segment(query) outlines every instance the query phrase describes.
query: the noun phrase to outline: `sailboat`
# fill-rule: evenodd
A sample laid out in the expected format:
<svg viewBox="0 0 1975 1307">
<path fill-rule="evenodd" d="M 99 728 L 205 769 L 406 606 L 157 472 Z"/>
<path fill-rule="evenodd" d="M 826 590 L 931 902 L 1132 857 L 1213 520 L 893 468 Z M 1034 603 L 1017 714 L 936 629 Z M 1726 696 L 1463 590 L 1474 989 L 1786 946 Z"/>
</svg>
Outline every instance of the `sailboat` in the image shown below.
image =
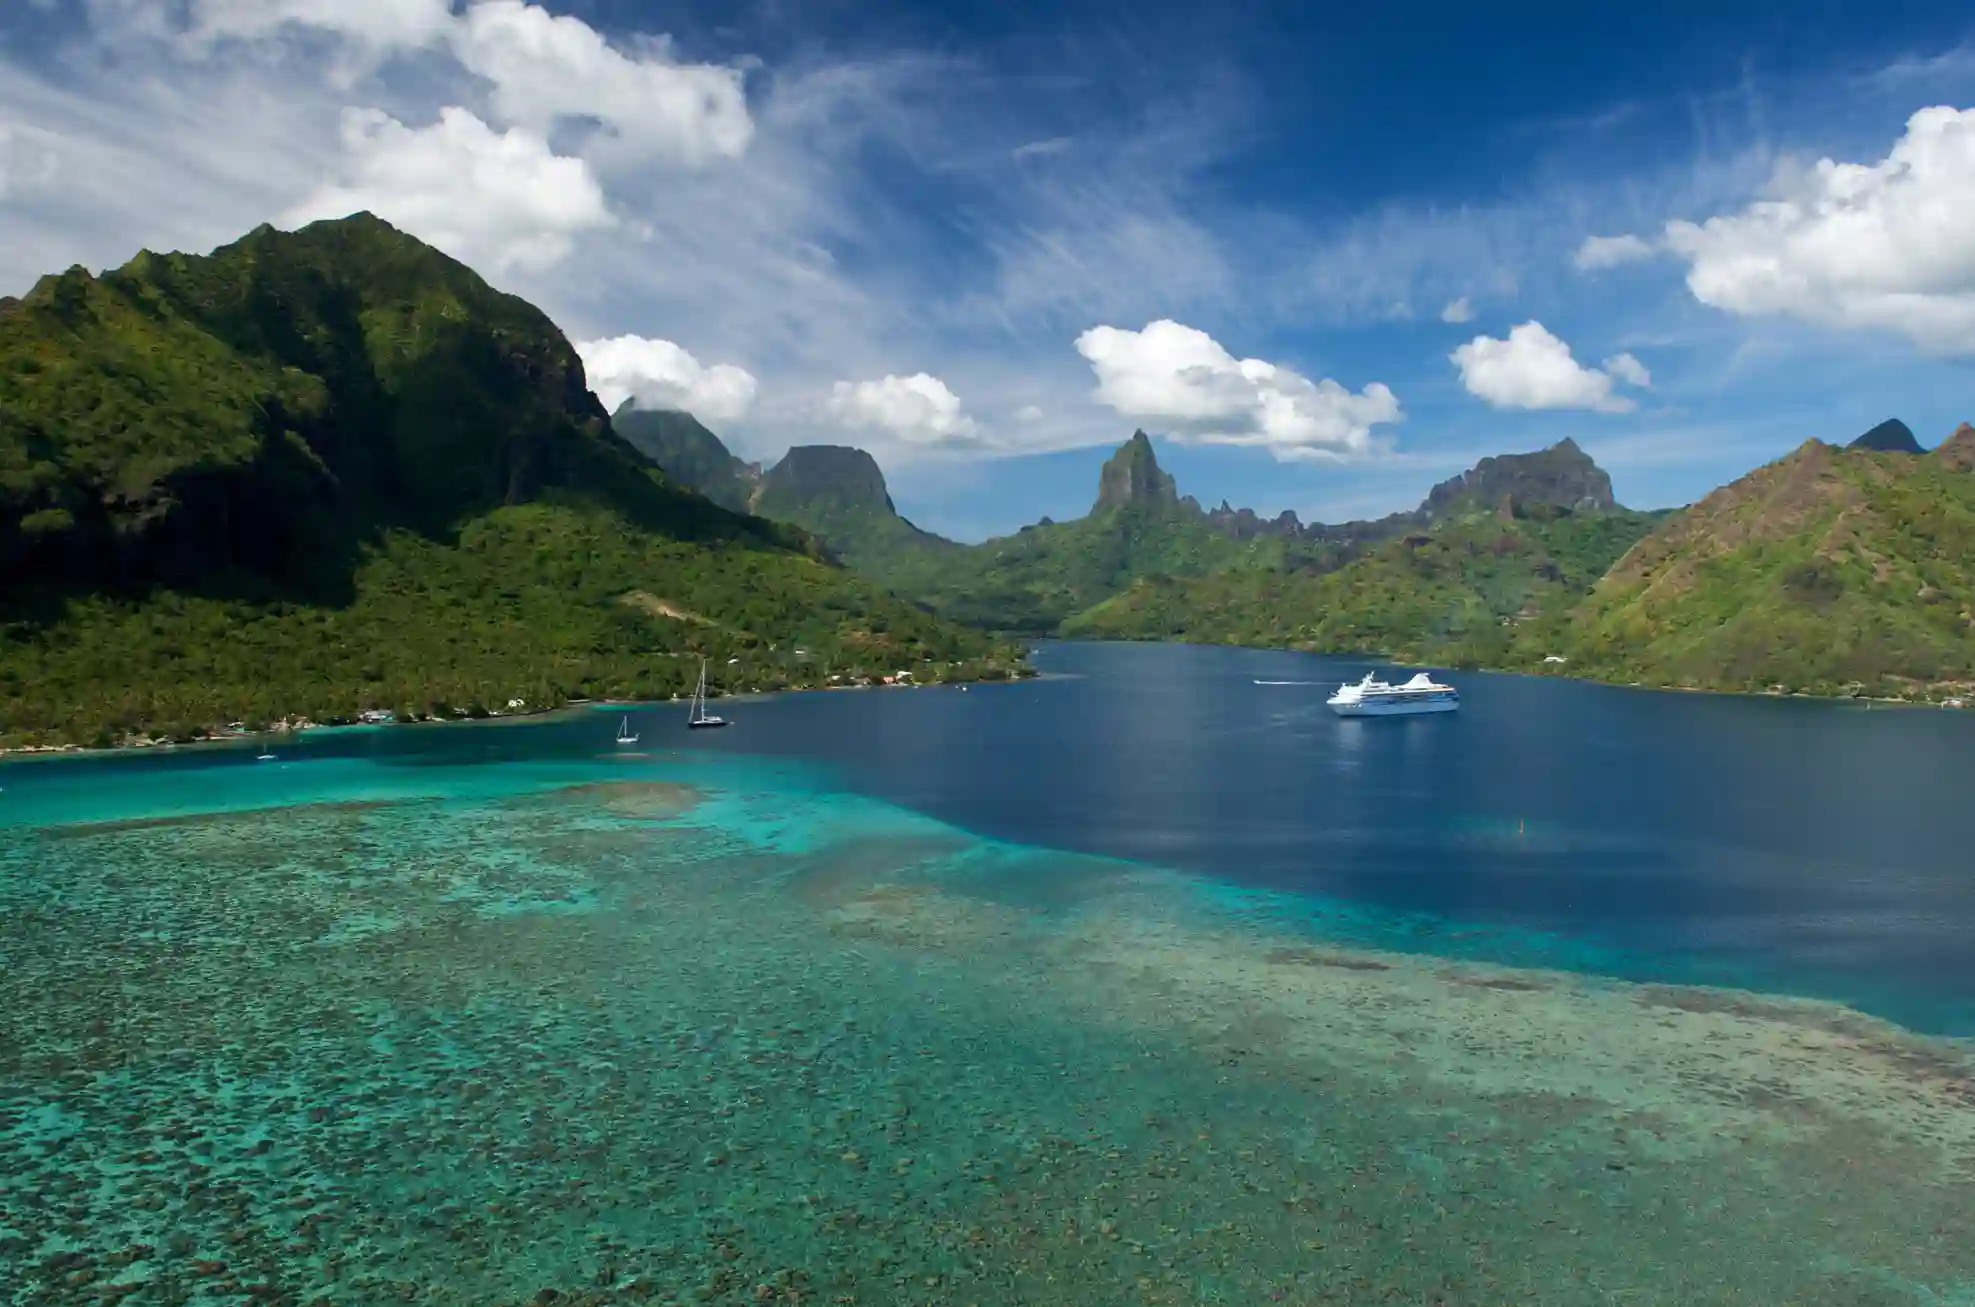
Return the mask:
<svg viewBox="0 0 1975 1307">
<path fill-rule="evenodd" d="M 706 713 L 707 663 L 703 657 L 700 677 L 694 693 L 688 724 L 689 729 L 699 729 L 725 727 L 729 724 L 724 718 Z"/>
<path fill-rule="evenodd" d="M 630 730 L 628 714 L 621 719 L 619 730 L 616 736 L 615 743 L 619 745 L 629 745 L 638 743 L 639 735 Z"/>
</svg>

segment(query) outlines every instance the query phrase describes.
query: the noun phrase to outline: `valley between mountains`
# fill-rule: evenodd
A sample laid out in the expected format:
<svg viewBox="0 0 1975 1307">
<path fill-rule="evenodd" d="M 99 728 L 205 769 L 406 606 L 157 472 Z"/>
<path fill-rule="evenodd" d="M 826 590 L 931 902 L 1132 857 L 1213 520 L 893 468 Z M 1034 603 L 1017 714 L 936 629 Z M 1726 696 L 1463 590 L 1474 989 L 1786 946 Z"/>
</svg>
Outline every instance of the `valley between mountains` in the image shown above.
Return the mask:
<svg viewBox="0 0 1975 1307">
<path fill-rule="evenodd" d="M 1141 430 L 1110 456 L 1087 515 L 971 545 L 943 539 L 901 517 L 869 452 L 799 445 L 767 470 L 741 460 L 690 413 L 603 409 L 571 344 L 544 314 L 422 242 L 362 213 L 286 234 L 266 226 L 206 256 L 147 253 L 101 276 L 73 268 L 0 305 L 0 748 L 120 744 L 386 713 L 401 721 L 545 709 L 576 699 L 678 696 L 706 658 L 723 669 L 722 691 L 1023 676 L 1021 641 L 1040 635 L 1273 646 L 1687 688 L 1952 700 L 1975 688 L 1975 428 L 1964 426 L 1930 450 L 1892 421 L 1841 448 L 1814 440 L 1679 511 L 1638 512 L 1617 502 L 1609 476 L 1574 442 L 1493 457 L 1427 491 L 1417 508 L 1371 521 L 1312 525 L 1184 496 Z"/>
</svg>

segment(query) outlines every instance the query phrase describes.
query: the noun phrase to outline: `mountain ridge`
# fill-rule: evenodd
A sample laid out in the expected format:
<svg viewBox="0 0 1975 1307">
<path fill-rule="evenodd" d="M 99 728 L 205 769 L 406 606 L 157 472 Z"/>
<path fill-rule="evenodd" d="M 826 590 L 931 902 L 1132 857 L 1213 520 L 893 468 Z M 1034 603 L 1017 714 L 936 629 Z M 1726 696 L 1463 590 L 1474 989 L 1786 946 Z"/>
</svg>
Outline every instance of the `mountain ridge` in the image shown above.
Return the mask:
<svg viewBox="0 0 1975 1307">
<path fill-rule="evenodd" d="M 1963 449 L 1975 454 L 1975 432 L 1965 426 L 1927 458 L 1858 445 L 1842 448 L 1814 440 L 1718 489 L 1632 547 L 1549 637 L 1590 673 L 1605 677 L 1698 688 L 1775 689 L 1820 693 L 1868 692 L 1898 697 L 1975 684 L 1975 458 L 1960 460 Z"/>
<path fill-rule="evenodd" d="M 733 455 L 719 438 L 690 413 L 682 410 L 641 410 L 628 401 L 612 415 L 613 427 L 626 441 L 678 483 L 737 513 L 747 513 L 761 482 L 762 469 Z"/>
<path fill-rule="evenodd" d="M 820 683 L 826 673 L 924 666 L 929 677 L 1013 668 L 1007 651 L 979 633 L 945 624 L 829 562 L 821 544 L 797 527 L 732 512 L 674 483 L 612 428 L 568 339 L 533 305 L 495 290 L 464 265 L 366 213 L 282 233 L 265 226 L 206 255 L 143 253 L 98 278 L 78 268 L 44 278 L 0 319 L 0 743 L 106 742 L 154 732 L 181 738 L 221 722 L 353 716 L 360 708 L 454 716 L 520 699 L 541 708 L 575 695 L 667 696 L 685 687 L 687 655 L 720 656 L 735 688 Z"/>
</svg>

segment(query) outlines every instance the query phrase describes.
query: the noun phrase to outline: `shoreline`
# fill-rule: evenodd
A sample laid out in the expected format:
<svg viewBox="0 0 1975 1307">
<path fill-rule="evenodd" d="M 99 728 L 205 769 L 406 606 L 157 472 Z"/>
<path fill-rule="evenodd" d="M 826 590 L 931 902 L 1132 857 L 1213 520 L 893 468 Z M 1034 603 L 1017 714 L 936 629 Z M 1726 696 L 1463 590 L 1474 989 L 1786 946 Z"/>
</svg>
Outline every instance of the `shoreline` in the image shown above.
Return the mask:
<svg viewBox="0 0 1975 1307">
<path fill-rule="evenodd" d="M 655 707 L 687 702 L 686 695 L 660 699 L 575 699 L 552 707 L 490 710 L 483 716 L 464 715 L 385 722 L 316 722 L 306 719 L 287 720 L 261 731 L 223 731 L 190 740 L 133 738 L 107 746 L 73 744 L 0 746 L 0 764 L 62 758 L 104 757 L 121 754 L 232 747 L 273 736 L 297 737 L 306 734 L 383 731 L 401 728 L 516 725 L 562 715 L 619 708 Z M 714 700 L 744 703 L 798 694 L 866 690 L 911 690 L 1010 684 L 1047 678 L 1024 662 L 1005 676 L 962 678 L 938 681 L 801 686 L 718 695 Z"/>
<path fill-rule="evenodd" d="M 1173 645 L 1203 648 L 1303 654 L 1323 658 L 1365 660 L 1404 669 L 1453 672 L 1477 672 L 1493 675 L 1566 681 L 1640 691 L 1771 699 L 1797 699 L 1830 703 L 1857 702 L 1909 708 L 1960 711 L 1975 710 L 1975 682 L 1941 682 L 1957 691 L 1938 699 L 1768 689 L 1758 690 L 1666 684 L 1547 669 L 1476 665 L 1468 666 L 1439 661 L 1413 659 L 1385 651 L 1316 648 L 1290 644 L 1254 644 L 1228 641 L 1176 638 L 1169 639 L 1118 637 L 1044 637 L 1063 643 L 1138 645 Z"/>
</svg>

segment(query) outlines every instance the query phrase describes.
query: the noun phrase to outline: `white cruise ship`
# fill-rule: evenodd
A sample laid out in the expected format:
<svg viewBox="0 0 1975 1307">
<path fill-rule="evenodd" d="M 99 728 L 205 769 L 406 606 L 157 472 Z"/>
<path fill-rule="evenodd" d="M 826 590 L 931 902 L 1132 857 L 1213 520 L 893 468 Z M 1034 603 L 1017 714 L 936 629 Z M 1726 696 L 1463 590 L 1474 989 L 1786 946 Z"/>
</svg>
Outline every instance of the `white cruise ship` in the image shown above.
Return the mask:
<svg viewBox="0 0 1975 1307">
<path fill-rule="evenodd" d="M 1423 671 L 1401 685 L 1389 684 L 1368 673 L 1360 683 L 1344 685 L 1326 701 L 1339 716 L 1397 715 L 1454 711 L 1461 705 L 1458 691 L 1450 686 L 1435 682 Z"/>
</svg>

